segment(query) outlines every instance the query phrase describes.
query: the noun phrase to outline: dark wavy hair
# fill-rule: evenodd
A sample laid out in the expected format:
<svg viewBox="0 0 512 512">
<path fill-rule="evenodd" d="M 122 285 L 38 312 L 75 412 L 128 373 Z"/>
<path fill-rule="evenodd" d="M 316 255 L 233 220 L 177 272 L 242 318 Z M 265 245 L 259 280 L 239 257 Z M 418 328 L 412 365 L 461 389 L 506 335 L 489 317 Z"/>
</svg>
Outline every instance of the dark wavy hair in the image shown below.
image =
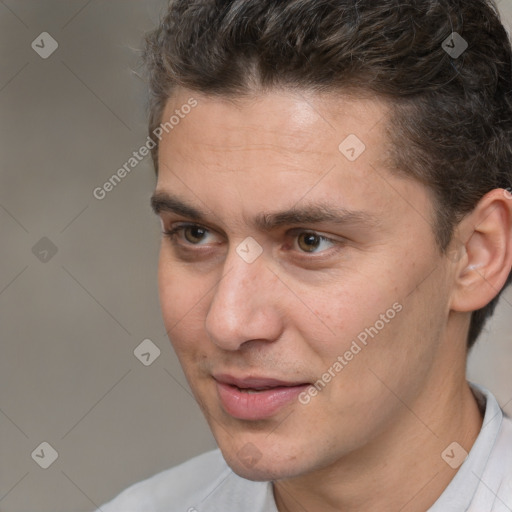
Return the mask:
<svg viewBox="0 0 512 512">
<path fill-rule="evenodd" d="M 386 99 L 392 109 L 386 130 L 392 142 L 392 170 L 418 180 L 431 190 L 435 211 L 432 227 L 441 253 L 446 253 L 456 226 L 486 193 L 496 188 L 509 188 L 512 182 L 512 58 L 510 42 L 494 3 L 484 0 L 294 0 L 171 0 L 160 25 L 146 36 L 143 58 L 148 74 L 149 92 L 149 135 L 157 145 L 151 150 L 155 169 L 158 174 L 158 139 L 153 132 L 161 122 L 165 104 L 177 86 L 209 95 L 240 97 L 276 87 L 312 91 L 357 91 Z M 501 292 L 485 307 L 472 313 L 467 345 L 471 348 L 496 305 Z M 461 55 L 450 54 L 447 48 L 459 43 L 456 32 L 469 46 Z M 511 272 L 505 287 L 512 281 Z"/>
</svg>

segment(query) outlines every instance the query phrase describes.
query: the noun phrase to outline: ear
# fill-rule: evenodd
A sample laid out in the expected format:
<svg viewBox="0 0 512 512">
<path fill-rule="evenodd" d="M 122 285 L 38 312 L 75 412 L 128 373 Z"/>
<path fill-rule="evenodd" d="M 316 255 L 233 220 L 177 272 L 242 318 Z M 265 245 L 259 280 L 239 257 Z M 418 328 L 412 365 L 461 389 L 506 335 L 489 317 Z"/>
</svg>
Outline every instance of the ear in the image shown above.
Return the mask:
<svg viewBox="0 0 512 512">
<path fill-rule="evenodd" d="M 462 220 L 458 227 L 458 238 L 462 243 L 460 248 L 465 255 L 456 263 L 456 271 L 451 301 L 451 309 L 460 312 L 470 312 L 483 308 L 498 294 L 506 282 L 512 268 L 512 195 L 509 190 L 495 189 L 484 196 L 470 214 Z"/>
</svg>

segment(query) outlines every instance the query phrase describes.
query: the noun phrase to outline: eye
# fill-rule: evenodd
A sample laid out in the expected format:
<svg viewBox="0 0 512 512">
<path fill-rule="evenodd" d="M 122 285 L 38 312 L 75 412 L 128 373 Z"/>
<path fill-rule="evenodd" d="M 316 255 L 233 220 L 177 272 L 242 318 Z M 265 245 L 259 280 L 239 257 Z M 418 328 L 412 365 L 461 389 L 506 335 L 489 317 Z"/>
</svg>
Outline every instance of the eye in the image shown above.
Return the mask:
<svg viewBox="0 0 512 512">
<path fill-rule="evenodd" d="M 334 246 L 340 243 L 314 232 L 303 231 L 298 234 L 297 239 L 297 244 L 301 251 L 308 253 L 323 252 L 331 246 Z M 317 250 L 320 246 L 320 248 L 327 243 L 328 247 L 323 250 Z"/>
<path fill-rule="evenodd" d="M 180 224 L 168 230 L 162 230 L 164 236 L 170 239 L 175 246 L 180 246 L 184 249 L 188 248 L 192 250 L 194 246 L 198 247 L 210 245 L 214 242 L 208 238 L 215 237 L 215 233 L 198 224 Z M 297 229 L 287 233 L 293 240 L 292 249 L 304 254 L 328 253 L 330 248 L 343 245 L 341 241 L 334 240 L 313 231 L 308 231 Z"/>
<path fill-rule="evenodd" d="M 199 225 L 193 224 L 183 224 L 175 227 L 169 230 L 163 230 L 163 235 L 171 239 L 175 244 L 179 234 L 182 235 L 184 240 L 186 244 L 197 245 L 205 245 L 200 243 L 200 242 L 204 240 L 206 235 L 209 233 L 209 230 Z"/>
</svg>

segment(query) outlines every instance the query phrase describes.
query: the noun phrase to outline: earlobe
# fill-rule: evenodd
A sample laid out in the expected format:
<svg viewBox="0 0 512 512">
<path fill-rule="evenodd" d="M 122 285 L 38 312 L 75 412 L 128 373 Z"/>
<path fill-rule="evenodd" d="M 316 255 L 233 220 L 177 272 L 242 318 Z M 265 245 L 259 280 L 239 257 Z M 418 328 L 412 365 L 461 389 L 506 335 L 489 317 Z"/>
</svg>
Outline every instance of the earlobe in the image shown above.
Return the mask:
<svg viewBox="0 0 512 512">
<path fill-rule="evenodd" d="M 466 255 L 459 263 L 456 272 L 451 304 L 451 310 L 462 312 L 471 312 L 485 307 L 500 291 L 506 282 L 512 268 L 512 201 L 503 189 L 496 189 L 485 195 L 479 202 L 474 211 L 461 221 L 459 228 L 461 239 L 466 240 L 464 247 Z"/>
</svg>

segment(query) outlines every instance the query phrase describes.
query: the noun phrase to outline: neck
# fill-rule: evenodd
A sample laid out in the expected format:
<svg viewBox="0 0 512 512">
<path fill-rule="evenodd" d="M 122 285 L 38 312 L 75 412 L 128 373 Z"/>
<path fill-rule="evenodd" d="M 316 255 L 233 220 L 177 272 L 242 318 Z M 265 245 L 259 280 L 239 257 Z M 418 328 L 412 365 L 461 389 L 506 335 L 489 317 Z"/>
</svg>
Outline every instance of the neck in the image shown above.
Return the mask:
<svg viewBox="0 0 512 512">
<path fill-rule="evenodd" d="M 332 465 L 302 476 L 274 483 L 274 493 L 277 506 L 280 512 L 318 511 L 327 512 L 350 512 L 364 510 L 399 510 L 403 512 L 423 512 L 432 506 L 453 478 L 458 468 L 452 468 L 440 455 L 455 441 L 468 453 L 480 432 L 482 417 L 475 399 L 465 378 L 464 368 L 450 372 L 445 369 L 437 374 L 413 404 L 404 404 L 400 416 L 384 433 L 360 449 L 345 456 Z"/>
</svg>

